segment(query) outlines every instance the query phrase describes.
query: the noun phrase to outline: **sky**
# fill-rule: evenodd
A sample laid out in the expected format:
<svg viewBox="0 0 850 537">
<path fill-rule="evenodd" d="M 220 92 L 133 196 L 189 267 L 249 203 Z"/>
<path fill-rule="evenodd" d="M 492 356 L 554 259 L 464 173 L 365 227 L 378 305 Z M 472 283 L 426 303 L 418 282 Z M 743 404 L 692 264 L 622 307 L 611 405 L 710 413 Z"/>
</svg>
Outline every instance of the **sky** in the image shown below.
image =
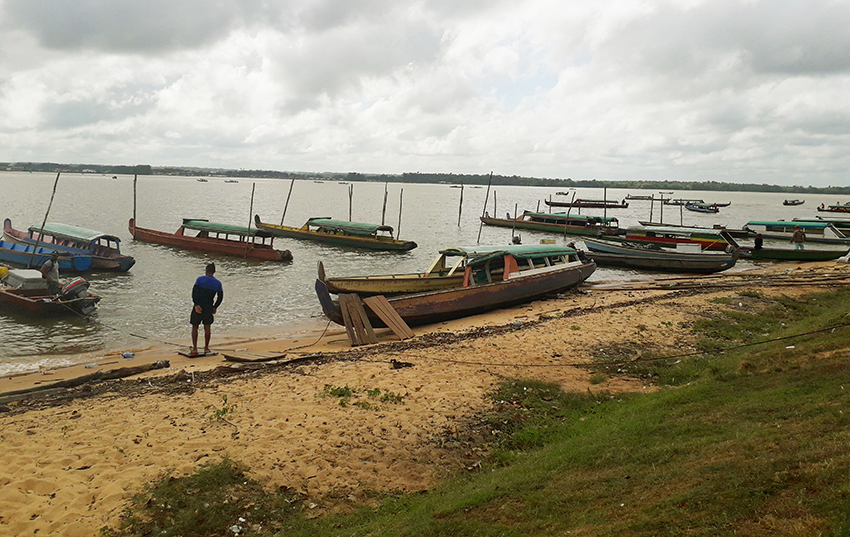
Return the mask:
<svg viewBox="0 0 850 537">
<path fill-rule="evenodd" d="M 671 0 L 176 0 L 0 0 L 0 161 L 207 167 L 312 172 L 501 174 L 531 177 L 613 180 L 677 180 L 813 186 L 850 185 L 850 1 Z"/>
</svg>

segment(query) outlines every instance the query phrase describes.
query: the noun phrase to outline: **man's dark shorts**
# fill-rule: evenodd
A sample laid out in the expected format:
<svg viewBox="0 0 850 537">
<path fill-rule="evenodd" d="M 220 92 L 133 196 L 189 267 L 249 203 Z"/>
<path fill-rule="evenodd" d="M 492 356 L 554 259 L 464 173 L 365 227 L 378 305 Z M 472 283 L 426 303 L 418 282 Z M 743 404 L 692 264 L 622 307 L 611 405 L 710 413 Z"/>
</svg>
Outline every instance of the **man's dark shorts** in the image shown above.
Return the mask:
<svg viewBox="0 0 850 537">
<path fill-rule="evenodd" d="M 191 325 L 196 326 L 200 325 L 202 323 L 205 325 L 210 325 L 214 323 L 214 318 L 212 310 L 204 310 L 201 314 L 197 313 L 193 307 L 190 317 L 190 321 Z"/>
</svg>

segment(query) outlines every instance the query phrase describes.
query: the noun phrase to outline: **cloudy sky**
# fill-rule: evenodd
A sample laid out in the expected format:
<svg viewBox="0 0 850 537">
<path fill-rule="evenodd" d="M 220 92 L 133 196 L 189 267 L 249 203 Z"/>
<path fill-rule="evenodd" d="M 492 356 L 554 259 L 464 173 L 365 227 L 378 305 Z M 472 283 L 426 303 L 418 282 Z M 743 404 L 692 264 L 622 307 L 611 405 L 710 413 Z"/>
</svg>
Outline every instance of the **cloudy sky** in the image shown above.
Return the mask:
<svg viewBox="0 0 850 537">
<path fill-rule="evenodd" d="M 424 172 L 489 173 L 556 178 L 707 180 L 821 186 L 850 184 L 850 2 L 819 0 L 610 0 L 0 0 L 0 161 L 25 161 L 380 173 Z"/>
</svg>

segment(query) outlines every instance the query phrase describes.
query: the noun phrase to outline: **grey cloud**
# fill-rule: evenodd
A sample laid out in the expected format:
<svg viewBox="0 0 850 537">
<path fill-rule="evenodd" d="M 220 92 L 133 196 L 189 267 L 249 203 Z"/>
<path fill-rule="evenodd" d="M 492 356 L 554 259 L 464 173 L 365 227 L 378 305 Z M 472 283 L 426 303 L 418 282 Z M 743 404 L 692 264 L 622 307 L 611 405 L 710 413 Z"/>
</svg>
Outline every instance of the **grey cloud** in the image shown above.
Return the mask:
<svg viewBox="0 0 850 537">
<path fill-rule="evenodd" d="M 52 49 L 90 49 L 114 52 L 149 53 L 198 47 L 217 41 L 228 34 L 236 26 L 266 21 L 278 22 L 281 18 L 280 9 L 267 7 L 261 0 L 221 0 L 214 2 L 202 0 L 150 0 L 140 1 L 118 0 L 5 0 L 3 7 L 7 18 L 3 25 L 33 33 L 44 47 Z"/>
</svg>

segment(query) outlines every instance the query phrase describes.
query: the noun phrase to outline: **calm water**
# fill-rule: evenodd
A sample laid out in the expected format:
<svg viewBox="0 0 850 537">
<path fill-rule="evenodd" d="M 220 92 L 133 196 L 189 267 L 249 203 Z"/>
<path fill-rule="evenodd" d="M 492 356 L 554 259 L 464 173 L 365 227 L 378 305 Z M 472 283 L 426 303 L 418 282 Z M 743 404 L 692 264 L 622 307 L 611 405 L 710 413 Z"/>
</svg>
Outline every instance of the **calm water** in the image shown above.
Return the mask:
<svg viewBox="0 0 850 537">
<path fill-rule="evenodd" d="M 318 260 L 323 260 L 328 275 L 374 274 L 421 271 L 428 267 L 442 247 L 476 244 L 486 188 L 463 188 L 462 219 L 457 226 L 461 189 L 443 185 L 388 184 L 386 223 L 398 228 L 400 203 L 402 216 L 399 237 L 417 242 L 419 247 L 408 253 L 364 252 L 283 239 L 275 240 L 276 248 L 291 250 L 295 260 L 290 264 L 263 263 L 208 256 L 132 241 L 126 226 L 133 213 L 133 176 L 62 174 L 48 220 L 82 226 L 121 236 L 123 252 L 136 257 L 136 264 L 127 274 L 91 273 L 83 275 L 103 298 L 94 319 L 70 318 L 45 322 L 0 312 L 0 375 L 70 363 L 67 354 L 108 352 L 143 348 L 153 342 L 188 343 L 192 284 L 207 262 L 215 260 L 226 295 L 215 321 L 214 334 L 235 335 L 254 332 L 294 335 L 324 328 L 326 324 L 313 289 Z M 238 183 L 225 183 L 223 178 L 210 178 L 205 184 L 193 178 L 145 176 L 138 179 L 136 213 L 139 226 L 173 233 L 184 218 L 206 218 L 217 222 L 248 225 L 253 185 L 253 211 L 269 222 L 279 223 L 290 186 L 290 180 L 242 180 Z M 773 219 L 815 215 L 818 204 L 836 202 L 832 197 L 808 195 L 804 206 L 782 207 L 785 194 L 676 192 L 673 197 L 702 198 L 707 202 L 734 202 L 717 216 L 685 212 L 682 217 L 686 225 L 724 224 L 739 227 L 751 219 Z M 55 174 L 0 172 L 2 191 L 0 218 L 9 218 L 18 230 L 41 224 L 51 196 Z M 284 223 L 299 226 L 311 216 L 349 219 L 349 185 L 333 181 L 295 181 Z M 557 188 L 500 186 L 492 190 L 487 212 L 501 216 L 525 209 L 547 211 L 543 198 L 569 199 L 555 194 Z M 380 223 L 385 187 L 384 183 L 353 183 L 353 221 Z M 649 218 L 649 201 L 631 201 L 629 208 L 609 212 L 624 227 Z M 484 226 L 480 244 L 509 244 L 511 230 Z M 600 268 L 591 280 L 631 278 L 637 274 Z M 602 199 L 602 189 L 578 189 L 577 197 Z M 608 189 L 608 199 L 622 199 L 626 194 L 653 193 Z M 664 221 L 679 223 L 680 211 L 666 206 Z M 550 235 L 524 232 L 522 241 L 530 244 Z M 601 214 L 602 210 L 585 210 L 590 214 Z M 658 204 L 653 215 L 658 219 Z"/>
</svg>

